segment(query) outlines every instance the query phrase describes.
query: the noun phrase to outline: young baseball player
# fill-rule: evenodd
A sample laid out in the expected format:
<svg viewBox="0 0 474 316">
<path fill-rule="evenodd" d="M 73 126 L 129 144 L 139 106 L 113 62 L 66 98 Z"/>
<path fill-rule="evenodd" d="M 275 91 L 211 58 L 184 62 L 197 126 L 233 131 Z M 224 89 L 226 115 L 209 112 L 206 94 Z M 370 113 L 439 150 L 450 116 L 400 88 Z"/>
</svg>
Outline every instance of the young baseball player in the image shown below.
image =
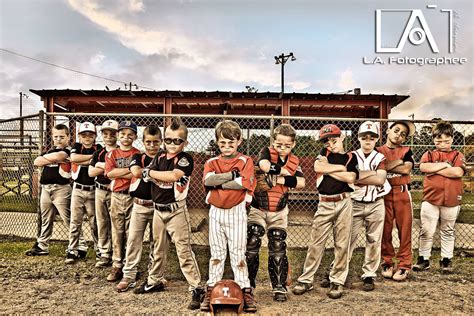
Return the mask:
<svg viewBox="0 0 474 316">
<path fill-rule="evenodd" d="M 143 142 L 145 149 L 145 153 L 135 154 L 130 165 L 130 170 L 133 176 L 130 187 L 130 194 L 134 199 L 127 242 L 125 261 L 123 269 L 123 277 L 116 287 L 118 292 L 123 292 L 136 286 L 137 266 L 141 259 L 144 235 L 148 223 L 152 232 L 152 227 L 154 210 L 151 192 L 151 182 L 145 182 L 142 178 L 142 170 L 150 164 L 160 148 L 162 140 L 162 136 L 159 127 L 152 125 L 144 129 L 143 136 Z M 150 247 L 150 264 L 152 264 L 153 254 L 153 247 Z M 151 237 L 150 246 L 154 243 Z"/>
<path fill-rule="evenodd" d="M 327 295 L 331 298 L 336 299 L 341 297 L 343 293 L 343 288 L 348 272 L 352 219 L 352 203 L 349 193 L 354 190 L 348 185 L 354 182 L 358 178 L 357 158 L 350 153 L 345 153 L 343 144 L 344 136 L 336 125 L 329 124 L 322 127 L 319 134 L 319 140 L 325 145 L 315 163 L 315 170 L 317 174 L 317 186 L 319 193 L 319 200 L 318 209 L 314 216 L 310 241 L 302 275 L 298 279 L 293 291 L 297 296 L 313 289 L 313 279 L 322 259 L 327 238 L 332 230 L 334 238 L 334 252 L 335 258 L 330 273 L 330 289 Z"/>
<path fill-rule="evenodd" d="M 79 142 L 76 142 L 71 150 L 71 174 L 74 181 L 71 200 L 71 217 L 69 229 L 69 244 L 65 262 L 67 264 L 72 264 L 81 258 L 85 258 L 88 248 L 84 240 L 82 244 L 80 242 L 82 231 L 82 226 L 84 214 L 87 214 L 92 234 L 94 244 L 94 248 L 99 256 L 97 245 L 97 226 L 95 216 L 95 191 L 94 178 L 89 176 L 88 169 L 93 153 L 97 150 L 103 147 L 99 145 L 95 145 L 96 133 L 96 129 L 93 123 L 88 122 L 84 122 L 80 124 L 78 132 Z"/>
<path fill-rule="evenodd" d="M 139 294 L 157 292 L 165 290 L 166 282 L 164 275 L 171 240 L 175 245 L 182 273 L 188 282 L 192 297 L 187 309 L 198 309 L 205 291 L 201 285 L 201 277 L 198 265 L 191 247 L 191 230 L 189 214 L 186 203 L 190 179 L 194 166 L 194 162 L 191 155 L 183 151 L 187 143 L 188 130 L 179 118 L 174 118 L 169 126 L 165 130 L 165 136 L 164 141 L 166 153 L 156 156 L 148 168 L 143 169 L 143 180 L 152 182 L 152 199 L 154 203 L 153 230 L 154 241 L 153 262 L 147 280 L 139 287 L 135 289 L 134 293 Z"/>
<path fill-rule="evenodd" d="M 267 230 L 269 256 L 268 267 L 273 290 L 273 298 L 277 301 L 287 301 L 286 283 L 288 275 L 288 259 L 286 253 L 286 243 L 288 220 L 288 191 L 292 188 L 302 188 L 306 183 L 297 157 L 291 152 L 295 145 L 296 131 L 290 124 L 282 124 L 274 129 L 272 146 L 264 148 L 261 152 L 257 165 L 262 172 L 277 176 L 276 185 L 267 190 L 258 190 L 259 182 L 255 191 L 248 216 L 248 233 L 246 257 L 251 287 L 256 288 L 256 277 L 259 266 L 259 252 L 261 244 L 261 238 L 265 233 L 265 227 Z"/>
<path fill-rule="evenodd" d="M 430 269 L 430 259 L 434 235 L 439 218 L 440 219 L 441 253 L 440 267 L 442 272 L 452 272 L 452 260 L 455 241 L 455 221 L 459 213 L 463 190 L 463 183 L 461 178 L 467 170 L 465 162 L 464 155 L 458 151 L 451 148 L 453 140 L 454 130 L 451 124 L 447 122 L 441 121 L 436 124 L 432 131 L 433 138 L 436 149 L 425 153 L 422 157 L 420 163 L 420 169 L 425 175 L 423 186 L 423 199 L 420 216 L 421 220 L 421 228 L 419 246 L 419 256 L 416 265 L 412 266 L 414 271 L 420 271 Z"/>
<path fill-rule="evenodd" d="M 101 131 L 102 137 L 105 147 L 94 152 L 89 168 L 89 176 L 95 177 L 95 204 L 98 238 L 97 244 L 100 255 L 100 259 L 97 261 L 95 266 L 99 268 L 111 265 L 112 261 L 112 252 L 111 229 L 110 211 L 111 197 L 110 184 L 111 180 L 105 176 L 105 158 L 106 154 L 117 147 L 117 132 L 119 125 L 117 121 L 113 120 L 107 120 L 102 124 Z"/>
<path fill-rule="evenodd" d="M 361 227 L 365 228 L 365 237 L 366 241 L 364 261 L 362 267 L 363 291 L 372 291 L 375 287 L 374 283 L 381 258 L 381 243 L 384 224 L 385 209 L 383 196 L 389 193 L 391 188 L 386 178 L 385 161 L 384 155 L 376 151 L 375 147 L 380 135 L 378 124 L 371 121 L 366 121 L 361 124 L 358 131 L 358 137 L 360 144 L 360 148 L 353 153 L 357 159 L 359 170 L 359 176 L 355 184 L 355 190 L 351 195 L 353 207 L 353 216 L 351 244 L 349 258 L 351 258 L 357 242 L 357 237 Z"/>
<path fill-rule="evenodd" d="M 49 150 L 45 153 L 37 157 L 34 161 L 35 167 L 43 167 L 40 180 L 41 188 L 40 202 L 41 218 L 41 229 L 37 240 L 31 249 L 26 251 L 26 255 L 30 256 L 49 255 L 48 251 L 49 241 L 52 235 L 54 217 L 57 210 L 66 227 L 69 228 L 70 218 L 70 201 L 71 195 L 70 176 L 70 164 L 67 160 L 70 154 L 70 149 L 67 147 L 69 143 L 69 128 L 61 123 L 53 127 L 52 132 L 53 148 Z"/>
<path fill-rule="evenodd" d="M 129 189 L 132 176 L 129 167 L 131 161 L 134 154 L 140 153 L 139 150 L 133 147 L 133 143 L 137 137 L 137 125 L 130 121 L 123 121 L 119 123 L 118 133 L 119 147 L 106 154 L 105 175 L 112 180 L 110 186 L 112 192 L 111 199 L 111 208 L 112 246 L 113 250 L 112 261 L 112 269 L 107 277 L 107 281 L 112 282 L 120 280 L 122 276 L 123 261 L 125 257 L 125 249 L 132 207 L 133 207 L 133 199 L 129 193 Z"/>
<path fill-rule="evenodd" d="M 216 125 L 216 142 L 221 153 L 219 156 L 209 159 L 204 166 L 203 180 L 208 193 L 206 197 L 206 203 L 210 204 L 209 219 L 209 242 L 211 254 L 209 265 L 209 278 L 207 282 L 207 289 L 206 296 L 201 305 L 201 311 L 210 311 L 210 295 L 215 284 L 222 279 L 227 252 L 229 247 L 230 262 L 234 275 L 234 279 L 242 289 L 244 296 L 244 312 L 253 312 L 257 310 L 253 296 L 253 290 L 251 286 L 245 257 L 247 236 L 247 216 L 246 205 L 251 202 L 253 192 L 255 188 L 253 161 L 250 157 L 243 155 L 237 151 L 242 141 L 242 131 L 237 123 L 229 120 L 225 120 Z"/>
<path fill-rule="evenodd" d="M 411 246 L 412 224 L 413 217 L 412 210 L 411 195 L 409 191 L 410 174 L 414 164 L 411 149 L 407 146 L 401 146 L 406 139 L 415 133 L 415 125 L 409 121 L 396 121 L 388 127 L 386 144 L 377 148 L 377 151 L 383 154 L 386 158 L 385 165 L 387 173 L 387 178 L 392 188 L 390 192 L 384 196 L 385 212 L 385 217 L 382 241 L 381 253 L 383 262 L 382 265 L 382 276 L 386 278 L 392 278 L 396 281 L 403 281 L 407 279 L 411 270 L 412 262 L 412 250 Z M 397 227 L 400 244 L 398 252 L 396 254 L 392 242 L 392 233 L 394 222 L 395 221 Z M 397 269 L 394 269 L 394 265 L 393 258 L 399 261 Z"/>
</svg>

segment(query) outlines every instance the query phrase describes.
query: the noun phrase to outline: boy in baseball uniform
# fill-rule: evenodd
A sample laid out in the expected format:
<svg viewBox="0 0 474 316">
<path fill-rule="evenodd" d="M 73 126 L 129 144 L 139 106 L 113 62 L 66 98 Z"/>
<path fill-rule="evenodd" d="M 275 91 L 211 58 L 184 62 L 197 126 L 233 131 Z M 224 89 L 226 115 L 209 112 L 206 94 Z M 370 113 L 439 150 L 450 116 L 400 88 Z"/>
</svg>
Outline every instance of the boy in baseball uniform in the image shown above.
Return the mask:
<svg viewBox="0 0 474 316">
<path fill-rule="evenodd" d="M 69 229 L 69 244 L 65 262 L 67 264 L 72 264 L 81 258 L 85 258 L 87 251 L 87 245 L 84 241 L 81 243 L 82 226 L 84 215 L 87 214 L 92 234 L 95 249 L 100 259 L 97 247 L 97 226 L 95 216 L 95 191 L 94 178 L 89 176 L 88 169 L 93 153 L 103 147 L 95 144 L 96 134 L 96 129 L 93 123 L 89 122 L 84 122 L 80 124 L 78 132 L 79 142 L 76 142 L 71 150 L 71 174 L 74 181 L 73 185 L 71 201 L 71 217 Z"/>
<path fill-rule="evenodd" d="M 137 268 L 141 258 L 142 253 L 144 234 L 148 224 L 152 232 L 152 227 L 154 210 L 151 192 L 151 182 L 145 182 L 142 178 L 142 170 L 150 164 L 157 153 L 159 152 L 162 140 L 162 136 L 159 127 L 152 125 L 144 129 L 143 136 L 143 142 L 145 149 L 145 153 L 140 153 L 134 155 L 130 165 L 130 170 L 133 176 L 130 187 L 130 195 L 134 198 L 126 249 L 125 264 L 123 268 L 123 277 L 116 287 L 118 292 L 124 292 L 136 286 Z M 152 264 L 153 254 L 153 247 L 150 247 L 150 265 Z M 154 240 L 150 237 L 150 246 Z"/>
<path fill-rule="evenodd" d="M 122 277 L 122 272 L 123 262 L 125 258 L 125 249 L 132 207 L 133 207 L 133 199 L 129 193 L 129 189 L 132 176 L 129 167 L 132 157 L 141 151 L 133 147 L 133 143 L 137 137 L 137 125 L 130 121 L 123 121 L 119 123 L 118 133 L 119 147 L 108 152 L 106 156 L 105 175 L 112 180 L 110 186 L 112 192 L 111 199 L 111 211 L 112 243 L 113 251 L 112 260 L 113 262 L 111 271 L 107 277 L 107 281 L 112 282 L 119 281 Z"/>
<path fill-rule="evenodd" d="M 305 180 L 300 166 L 298 157 L 291 153 L 296 144 L 296 131 L 290 124 L 282 124 L 275 128 L 272 146 L 262 149 L 257 165 L 262 172 L 276 176 L 276 184 L 267 191 L 255 190 L 248 217 L 246 260 L 249 272 L 250 283 L 252 287 L 256 288 L 256 277 L 259 266 L 259 252 L 261 244 L 261 238 L 265 233 L 265 227 L 267 231 L 269 253 L 268 267 L 273 290 L 273 298 L 277 301 L 287 301 L 286 283 L 288 275 L 288 259 L 286 253 L 286 243 L 288 220 L 288 191 L 293 188 L 304 188 Z"/>
<path fill-rule="evenodd" d="M 336 125 L 329 124 L 322 127 L 319 134 L 319 140 L 325 145 L 315 163 L 315 170 L 317 174 L 317 186 L 319 193 L 319 200 L 318 209 L 314 216 L 310 241 L 302 275 L 298 278 L 297 283 L 292 290 L 294 294 L 300 295 L 313 289 L 313 279 L 322 259 L 327 238 L 332 230 L 334 237 L 334 252 L 335 258 L 330 273 L 330 289 L 327 295 L 331 298 L 336 299 L 341 297 L 343 293 L 343 287 L 348 273 L 352 220 L 352 202 L 349 193 L 354 191 L 349 185 L 355 182 L 359 173 L 357 166 L 357 158 L 352 153 L 345 153 L 343 144 L 344 136 Z"/>
<path fill-rule="evenodd" d="M 349 258 L 351 258 L 357 242 L 357 236 L 362 226 L 365 231 L 365 237 L 366 241 L 364 261 L 362 267 L 363 291 L 371 291 L 375 288 L 374 283 L 381 258 L 381 243 L 384 224 L 385 209 L 383 196 L 389 193 L 391 188 L 386 178 L 385 161 L 384 155 L 376 151 L 375 147 L 380 135 L 378 122 L 366 121 L 361 124 L 358 131 L 358 139 L 360 143 L 360 148 L 353 152 L 357 160 L 359 168 L 359 176 L 355 183 L 355 190 L 351 194 L 353 209 L 353 216 L 351 244 Z"/>
<path fill-rule="evenodd" d="M 392 188 L 390 192 L 384 196 L 385 212 L 385 217 L 381 251 L 382 259 L 382 276 L 385 278 L 392 278 L 396 281 L 403 281 L 407 279 L 411 270 L 412 262 L 412 249 L 411 244 L 413 213 L 412 208 L 411 195 L 409 191 L 410 178 L 410 174 L 414 164 L 412 150 L 407 146 L 402 146 L 406 139 L 415 133 L 415 125 L 409 121 L 396 121 L 388 127 L 386 144 L 377 148 L 377 151 L 383 154 L 386 158 L 385 165 L 387 173 L 387 178 Z M 395 221 L 397 227 L 400 243 L 398 251 L 396 254 L 392 241 L 392 233 L 394 222 Z M 397 259 L 399 261 L 397 269 L 395 269 L 393 259 Z"/>
<path fill-rule="evenodd" d="M 440 219 L 441 253 L 440 268 L 442 273 L 447 273 L 452 271 L 452 261 L 455 242 L 455 222 L 460 210 L 460 204 L 462 199 L 463 189 L 463 184 L 462 177 L 467 170 L 465 163 L 464 155 L 458 151 L 451 148 L 453 142 L 454 130 L 452 126 L 449 122 L 440 121 L 434 127 L 432 131 L 433 138 L 436 149 L 425 153 L 422 157 L 420 163 L 420 169 L 425 175 L 423 186 L 423 199 L 420 216 L 421 222 L 421 228 L 419 244 L 419 254 L 417 262 L 413 267 L 413 271 L 420 271 L 430 269 L 430 258 L 434 235 L 439 218 Z"/>
<path fill-rule="evenodd" d="M 98 236 L 98 250 L 101 258 L 96 262 L 95 267 L 100 268 L 110 266 L 112 262 L 112 252 L 111 229 L 110 211 L 111 197 L 110 184 L 111 180 L 105 176 L 105 158 L 106 154 L 117 147 L 117 132 L 119 125 L 117 121 L 113 120 L 107 120 L 102 124 L 101 131 L 102 137 L 105 147 L 94 152 L 89 168 L 89 176 L 95 177 L 95 203 L 96 217 Z"/>
<path fill-rule="evenodd" d="M 253 159 L 238 152 L 238 147 L 242 141 L 242 133 L 238 123 L 229 120 L 225 120 L 216 125 L 216 142 L 221 153 L 219 156 L 210 159 L 205 163 L 203 176 L 204 184 L 208 193 L 206 197 L 206 203 L 210 204 L 209 219 L 209 240 L 211 255 L 209 266 L 209 278 L 207 282 L 207 289 L 206 296 L 201 305 L 201 311 L 210 312 L 210 295 L 215 284 L 222 279 L 227 252 L 229 248 L 230 261 L 236 283 L 241 287 L 244 295 L 244 312 L 253 312 L 257 310 L 253 296 L 253 290 L 251 286 L 245 257 L 247 237 L 247 214 L 246 207 L 251 201 L 255 187 Z"/>
<path fill-rule="evenodd" d="M 175 244 L 181 270 L 189 285 L 189 290 L 192 296 L 187 308 L 193 310 L 199 308 L 204 292 L 201 282 L 201 277 L 198 265 L 193 251 L 191 247 L 191 230 L 189 214 L 186 203 L 190 179 L 194 166 L 193 157 L 188 153 L 183 151 L 187 143 L 188 130 L 179 118 L 173 118 L 172 122 L 165 130 L 164 144 L 166 152 L 155 157 L 150 165 L 142 170 L 142 180 L 152 182 L 151 193 L 154 206 L 153 225 L 153 236 L 154 240 L 153 251 L 153 260 L 147 280 L 139 287 L 135 289 L 133 293 L 140 294 L 164 291 L 166 286 L 166 281 L 164 277 L 170 242 Z"/>
<path fill-rule="evenodd" d="M 40 180 L 41 190 L 40 200 L 41 222 L 41 229 L 37 240 L 31 249 L 27 250 L 25 255 L 32 256 L 49 255 L 48 251 L 49 241 L 52 235 L 54 217 L 57 210 L 66 227 L 69 228 L 70 218 L 70 207 L 71 191 L 70 180 L 71 176 L 70 171 L 70 164 L 68 160 L 70 153 L 68 146 L 70 137 L 68 127 L 62 124 L 59 124 L 53 127 L 52 132 L 53 148 L 38 157 L 34 160 L 34 166 L 39 167 L 43 167 Z"/>
</svg>

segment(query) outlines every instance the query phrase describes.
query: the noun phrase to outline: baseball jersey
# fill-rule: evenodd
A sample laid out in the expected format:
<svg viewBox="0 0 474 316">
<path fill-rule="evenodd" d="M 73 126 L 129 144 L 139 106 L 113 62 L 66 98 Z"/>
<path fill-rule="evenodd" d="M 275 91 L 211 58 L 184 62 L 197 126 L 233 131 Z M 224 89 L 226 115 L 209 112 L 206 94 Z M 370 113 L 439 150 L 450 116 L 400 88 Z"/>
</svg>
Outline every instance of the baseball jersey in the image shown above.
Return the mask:
<svg viewBox="0 0 474 316">
<path fill-rule="evenodd" d="M 386 144 L 377 148 L 376 150 L 384 155 L 386 159 L 386 162 L 390 162 L 396 160 L 401 159 L 405 162 L 411 162 L 414 166 L 413 154 L 410 147 L 404 146 L 400 146 L 393 149 L 388 147 Z M 411 181 L 410 175 L 406 175 L 395 173 L 387 172 L 387 178 L 391 186 L 405 185 L 410 183 Z"/>
<path fill-rule="evenodd" d="M 153 202 L 161 204 L 169 204 L 186 199 L 188 192 L 190 179 L 194 166 L 194 161 L 191 155 L 185 152 L 181 152 L 171 157 L 167 157 L 166 153 L 156 155 L 149 166 L 149 170 L 164 171 L 173 171 L 174 169 L 178 169 L 184 172 L 184 176 L 177 181 L 172 183 L 155 180 L 157 183 L 151 184 L 151 195 Z"/>
<path fill-rule="evenodd" d="M 63 163 L 52 163 L 47 165 L 43 167 L 43 169 L 40 180 L 40 184 L 58 184 L 62 185 L 70 183 L 71 173 L 70 174 L 71 169 L 71 165 L 68 161 Z M 70 148 L 55 148 L 46 152 L 45 154 L 53 153 L 58 152 L 65 152 L 69 157 L 70 153 Z"/>
<path fill-rule="evenodd" d="M 142 179 L 133 177 L 131 180 L 130 189 L 130 196 L 145 200 L 151 200 L 151 182 L 146 182 Z M 131 170 L 131 167 L 136 166 L 143 168 L 147 166 L 152 162 L 153 158 L 148 156 L 144 153 L 138 154 L 133 155 L 132 160 L 129 167 Z"/>
<path fill-rule="evenodd" d="M 88 175 L 88 165 L 80 165 L 75 163 L 71 163 L 71 176 L 74 182 L 84 185 L 94 185 L 94 178 Z M 71 150 L 71 154 L 92 155 L 97 150 L 102 149 L 102 146 L 98 144 L 93 146 L 89 148 L 85 148 L 81 143 L 75 143 Z"/>
<path fill-rule="evenodd" d="M 105 157 L 107 153 L 107 152 L 106 148 L 102 148 L 96 151 L 95 151 L 92 157 L 91 161 L 91 165 L 94 166 L 98 162 L 105 162 Z M 98 175 L 95 179 L 95 181 L 103 185 L 107 185 L 110 184 L 111 180 L 103 174 Z"/>
<path fill-rule="evenodd" d="M 115 168 L 129 168 L 130 163 L 134 154 L 141 152 L 137 149 L 133 147 L 131 149 L 126 151 L 119 148 L 112 150 L 106 154 L 105 161 L 105 174 L 107 174 Z M 112 192 L 118 192 L 128 190 L 130 185 L 131 180 L 123 178 L 114 178 L 110 184 L 110 188 Z"/>
<path fill-rule="evenodd" d="M 227 173 L 237 169 L 240 173 L 241 185 L 244 189 L 240 190 L 222 189 L 214 189 L 209 191 L 206 197 L 206 203 L 224 209 L 229 209 L 245 201 L 250 204 L 256 184 L 254 177 L 254 166 L 251 158 L 240 153 L 238 153 L 235 157 L 228 159 L 224 159 L 221 155 L 210 159 L 204 165 L 203 181 L 204 180 L 211 175 L 216 174 Z"/>
<path fill-rule="evenodd" d="M 391 189 L 391 186 L 386 178 L 383 185 L 368 185 L 358 184 L 354 186 L 355 190 L 351 194 L 351 198 L 357 201 L 368 202 L 373 202 L 377 199 L 389 193 Z M 358 162 L 359 171 L 380 170 L 385 170 L 385 156 L 382 154 L 374 150 L 368 155 L 363 152 L 361 148 L 353 152 Z"/>
<path fill-rule="evenodd" d="M 450 207 L 460 205 L 463 191 L 463 182 L 461 178 L 450 178 L 437 174 L 424 177 L 423 188 L 423 200 L 437 206 L 443 206 Z M 449 162 L 454 167 L 462 167 L 465 171 L 464 155 L 456 150 L 453 150 L 449 152 L 443 152 L 436 150 L 430 151 L 423 154 L 420 163 L 426 163 Z"/>
<path fill-rule="evenodd" d="M 325 195 L 333 195 L 340 194 L 346 192 L 353 192 L 354 190 L 348 183 L 334 179 L 334 178 L 328 175 L 320 174 L 317 173 L 317 188 L 319 193 Z M 319 156 L 326 157 L 330 164 L 338 164 L 346 166 L 347 172 L 353 172 L 356 174 L 356 178 L 358 178 L 359 172 L 358 173 L 357 158 L 351 153 L 346 153 L 342 154 L 338 153 L 333 153 L 329 152 L 325 147 L 321 151 Z"/>
</svg>

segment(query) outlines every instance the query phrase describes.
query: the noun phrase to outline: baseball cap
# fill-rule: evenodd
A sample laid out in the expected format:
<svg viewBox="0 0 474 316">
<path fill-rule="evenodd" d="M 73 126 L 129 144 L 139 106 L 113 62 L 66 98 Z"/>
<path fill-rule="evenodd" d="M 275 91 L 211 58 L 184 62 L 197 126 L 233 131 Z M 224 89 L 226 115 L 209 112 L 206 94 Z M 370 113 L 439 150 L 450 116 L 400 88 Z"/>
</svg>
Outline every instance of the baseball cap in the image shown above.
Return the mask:
<svg viewBox="0 0 474 316">
<path fill-rule="evenodd" d="M 379 124 L 371 121 L 364 121 L 360 126 L 358 131 L 358 135 L 365 134 L 371 134 L 377 137 L 379 137 L 380 134 L 379 129 Z"/>
<path fill-rule="evenodd" d="M 323 141 L 331 137 L 338 137 L 341 135 L 341 131 L 336 125 L 332 124 L 326 124 L 328 125 L 324 125 L 320 130 L 319 137 L 319 141 Z"/>
<path fill-rule="evenodd" d="M 78 134 L 80 134 L 85 132 L 89 132 L 96 133 L 96 129 L 94 124 L 90 122 L 82 122 L 79 127 Z"/>
<path fill-rule="evenodd" d="M 236 282 L 232 280 L 222 280 L 217 282 L 214 286 L 210 295 L 210 300 L 211 310 L 213 310 L 216 305 L 229 305 L 238 306 L 240 312 L 242 311 L 243 305 L 243 295 L 242 290 Z"/>
<path fill-rule="evenodd" d="M 138 129 L 137 130 L 137 126 L 134 122 L 126 120 L 127 121 L 121 121 L 119 125 L 118 130 L 119 131 L 123 129 L 130 129 L 137 133 Z"/>
<path fill-rule="evenodd" d="M 406 120 L 399 120 L 394 122 L 389 126 L 390 130 L 394 125 L 398 124 L 402 124 L 406 126 L 408 130 L 408 136 L 410 137 L 414 135 L 416 131 L 416 129 L 415 125 L 412 121 Z"/>
<path fill-rule="evenodd" d="M 109 129 L 110 130 L 117 131 L 119 126 L 119 123 L 117 121 L 113 120 L 106 120 L 102 125 L 101 130 Z"/>
</svg>

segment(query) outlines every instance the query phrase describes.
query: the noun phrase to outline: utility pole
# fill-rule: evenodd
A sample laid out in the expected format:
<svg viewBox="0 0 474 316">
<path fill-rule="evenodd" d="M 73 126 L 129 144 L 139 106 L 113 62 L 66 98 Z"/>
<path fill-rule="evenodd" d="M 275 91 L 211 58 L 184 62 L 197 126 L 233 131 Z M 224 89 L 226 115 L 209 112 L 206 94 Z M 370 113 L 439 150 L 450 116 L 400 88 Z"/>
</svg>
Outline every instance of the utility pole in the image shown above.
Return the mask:
<svg viewBox="0 0 474 316">
<path fill-rule="evenodd" d="M 286 63 L 288 60 L 289 58 L 291 61 L 295 61 L 297 59 L 296 58 L 291 51 L 290 53 L 286 55 L 283 52 L 282 54 L 278 56 L 274 56 L 275 60 L 275 64 L 281 64 L 281 92 L 283 95 L 284 91 L 284 67 Z"/>
<path fill-rule="evenodd" d="M 23 106 L 22 102 L 23 98 L 29 98 L 29 96 L 28 95 L 21 92 L 19 92 L 20 98 L 20 104 L 19 102 L 20 107 L 19 112 L 20 110 L 20 119 L 19 117 L 20 123 L 20 141 L 21 145 L 24 145 L 24 121 L 22 117 L 23 115 Z"/>
<path fill-rule="evenodd" d="M 125 85 L 125 89 L 127 89 L 128 87 L 129 91 L 132 91 L 132 88 L 135 87 L 135 89 L 139 90 L 138 89 L 138 85 L 136 84 L 132 84 L 132 82 L 129 82 L 129 84 L 125 84 L 127 83 L 123 84 Z"/>
</svg>

